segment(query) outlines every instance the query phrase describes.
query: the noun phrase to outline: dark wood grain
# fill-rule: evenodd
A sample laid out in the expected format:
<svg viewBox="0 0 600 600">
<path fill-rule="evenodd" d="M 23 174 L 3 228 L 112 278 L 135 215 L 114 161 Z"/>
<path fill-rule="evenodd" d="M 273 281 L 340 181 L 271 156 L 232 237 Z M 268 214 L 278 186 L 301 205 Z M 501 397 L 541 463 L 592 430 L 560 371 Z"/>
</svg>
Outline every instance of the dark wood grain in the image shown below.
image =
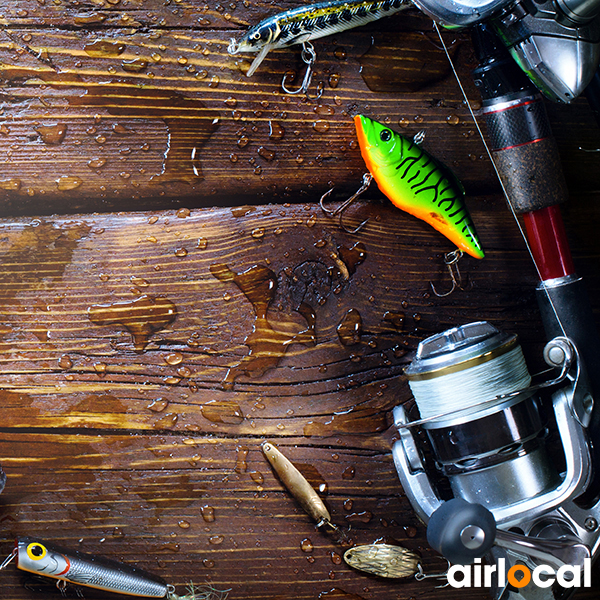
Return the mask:
<svg viewBox="0 0 600 600">
<path fill-rule="evenodd" d="M 302 69 L 298 47 L 271 52 L 252 78 L 244 76 L 253 55 L 229 56 L 226 49 L 231 37 L 239 37 L 248 24 L 291 5 L 282 3 L 265 6 L 237 3 L 208 8 L 200 4 L 155 2 L 119 4 L 35 5 L 7 6 L 0 46 L 2 97 L 0 150 L 3 166 L 0 189 L 4 214 L 31 214 L 95 210 L 160 208 L 165 199 L 191 206 L 229 205 L 241 202 L 314 201 L 333 184 L 346 191 L 357 188 L 364 166 L 356 144 L 352 115 L 361 112 L 391 124 L 409 136 L 425 129 L 427 149 L 454 169 L 471 193 L 485 193 L 498 186 L 473 122 L 428 19 L 412 9 L 360 29 L 317 41 L 317 61 L 311 98 L 320 82 L 324 93 L 318 101 L 282 93 L 280 83 L 285 72 Z M 591 167 L 596 157 L 578 149 L 598 147 L 600 140 L 585 100 L 578 100 L 571 106 L 552 107 L 552 117 L 569 181 L 574 191 L 598 190 L 598 177 Z M 464 85 L 476 108 L 479 100 L 469 74 L 475 64 L 467 33 L 445 35 Z M 577 140 L 569 133 L 577 123 Z"/>
<path fill-rule="evenodd" d="M 318 530 L 277 479 L 260 451 L 261 441 L 273 440 L 322 493 L 334 520 L 358 544 L 389 537 L 420 553 L 427 571 L 443 570 L 398 482 L 390 452 L 394 437 L 390 410 L 411 398 L 402 371 L 422 338 L 447 328 L 483 318 L 520 337 L 531 372 L 541 370 L 544 337 L 534 297 L 537 277 L 516 224 L 506 208 L 484 147 L 427 19 L 413 9 L 367 27 L 318 41 L 314 85 L 324 83 L 320 100 L 283 94 L 279 83 L 287 71 L 301 71 L 299 48 L 271 52 L 252 79 L 245 76 L 251 56 L 228 56 L 226 45 L 252 24 L 295 3 L 236 2 L 216 4 L 147 0 L 37 1 L 2 2 L 0 29 L 0 300 L 1 398 L 0 459 L 9 479 L 0 500 L 1 548 L 8 556 L 14 535 L 37 535 L 69 547 L 122 560 L 161 575 L 181 592 L 189 581 L 229 591 L 230 599 L 373 600 L 487 598 L 487 591 L 436 589 L 436 581 L 383 581 L 354 572 L 340 560 L 344 549 L 334 537 Z M 443 299 L 432 294 L 431 283 L 443 292 L 451 285 L 442 258 L 453 246 L 429 226 L 395 210 L 374 187 L 343 217 L 349 226 L 370 219 L 359 235 L 346 234 L 318 208 L 319 196 L 335 185 L 334 204 L 358 188 L 365 168 L 355 140 L 352 115 L 365 113 L 410 136 L 425 129 L 425 148 L 454 169 L 467 188 L 467 203 L 486 252 L 485 260 L 461 259 L 464 288 Z M 572 199 L 563 208 L 579 274 L 585 276 L 596 314 L 600 307 L 598 154 L 582 152 L 600 146 L 600 135 L 585 99 L 569 105 L 547 105 Z M 2 572 L 2 599 L 25 600 L 58 594 L 51 585 L 27 581 L 12 565 Z M 477 107 L 477 93 L 469 77 L 475 61 L 467 34 L 444 34 L 466 89 Z M 86 591 L 86 598 L 110 598 L 108 594 Z M 579 597 L 595 598 L 597 587 Z M 360 336 L 353 327 L 360 314 Z"/>
</svg>

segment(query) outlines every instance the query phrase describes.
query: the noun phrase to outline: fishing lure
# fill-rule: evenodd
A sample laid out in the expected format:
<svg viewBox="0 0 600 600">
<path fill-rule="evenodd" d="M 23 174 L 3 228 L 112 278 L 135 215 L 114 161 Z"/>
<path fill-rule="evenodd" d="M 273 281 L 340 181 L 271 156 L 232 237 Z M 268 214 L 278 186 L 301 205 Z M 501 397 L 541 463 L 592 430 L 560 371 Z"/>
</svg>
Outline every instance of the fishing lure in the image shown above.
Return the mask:
<svg viewBox="0 0 600 600">
<path fill-rule="evenodd" d="M 420 557 L 414 552 L 398 545 L 383 543 L 374 543 L 352 547 L 344 553 L 344 560 L 350 567 L 363 572 L 385 578 L 404 578 L 414 576 L 417 581 L 431 578 L 438 579 L 447 579 L 447 570 L 439 573 L 426 574 L 423 570 Z"/>
<path fill-rule="evenodd" d="M 104 591 L 148 598 L 164 598 L 168 600 L 224 600 L 223 595 L 212 588 L 200 590 L 191 586 L 187 595 L 181 596 L 175 593 L 173 586 L 166 584 L 164 580 L 135 567 L 109 559 L 62 548 L 31 537 L 21 537 L 16 540 L 14 551 L 0 566 L 0 570 L 4 569 L 13 559 L 17 560 L 17 568 L 32 573 L 57 580 L 57 585 L 61 590 L 69 583 L 85 586 Z"/>
<path fill-rule="evenodd" d="M 351 567 L 364 572 L 386 578 L 403 578 L 412 576 L 418 573 L 420 559 L 417 554 L 401 546 L 381 543 L 373 543 L 350 548 L 344 554 L 344 560 Z"/>
<path fill-rule="evenodd" d="M 325 505 L 317 493 L 310 484 L 295 466 L 270 442 L 266 442 L 262 444 L 262 451 L 284 485 L 288 490 L 317 524 L 317 528 L 325 525 L 329 526 L 337 530 L 337 527 L 331 523 L 331 516 Z"/>
<path fill-rule="evenodd" d="M 443 234 L 461 250 L 478 259 L 484 258 L 484 254 L 473 223 L 464 202 L 464 190 L 453 174 L 422 149 L 418 144 L 404 137 L 382 124 L 362 115 L 356 115 L 354 118 L 361 154 L 371 175 L 376 181 L 381 192 L 387 196 L 395 206 L 428 223 Z"/>
<path fill-rule="evenodd" d="M 251 77 L 270 50 L 302 43 L 308 43 L 312 40 L 347 30 L 393 14 L 412 5 L 408 0 L 333 0 L 299 7 L 268 17 L 247 31 L 239 41 L 232 38 L 227 50 L 232 56 L 241 52 L 258 52 L 246 75 Z M 312 48 L 312 63 L 315 57 L 313 46 L 307 46 L 308 53 Z M 304 60 L 309 65 L 309 59 Z"/>
</svg>

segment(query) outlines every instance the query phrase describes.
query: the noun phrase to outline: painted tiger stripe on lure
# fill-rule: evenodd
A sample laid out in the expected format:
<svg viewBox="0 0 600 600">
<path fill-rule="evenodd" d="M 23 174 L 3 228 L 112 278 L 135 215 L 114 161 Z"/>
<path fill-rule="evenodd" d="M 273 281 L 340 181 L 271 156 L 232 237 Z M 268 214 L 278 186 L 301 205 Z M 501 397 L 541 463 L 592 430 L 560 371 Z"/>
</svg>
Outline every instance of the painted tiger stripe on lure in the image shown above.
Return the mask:
<svg viewBox="0 0 600 600">
<path fill-rule="evenodd" d="M 473 223 L 464 202 L 464 189 L 451 173 L 418 145 L 378 122 L 361 115 L 356 115 L 354 119 L 361 153 L 368 169 L 376 181 L 381 192 L 388 197 L 395 206 L 428 223 L 451 241 L 461 250 L 476 258 L 483 258 L 484 254 Z"/>
<path fill-rule="evenodd" d="M 393 14 L 410 7 L 411 3 L 407 0 L 333 0 L 299 7 L 268 17 L 248 30 L 239 41 L 232 39 L 227 51 L 233 55 L 243 52 L 259 52 L 247 73 L 248 76 L 252 75 L 270 50 L 302 43 L 351 29 Z"/>
</svg>

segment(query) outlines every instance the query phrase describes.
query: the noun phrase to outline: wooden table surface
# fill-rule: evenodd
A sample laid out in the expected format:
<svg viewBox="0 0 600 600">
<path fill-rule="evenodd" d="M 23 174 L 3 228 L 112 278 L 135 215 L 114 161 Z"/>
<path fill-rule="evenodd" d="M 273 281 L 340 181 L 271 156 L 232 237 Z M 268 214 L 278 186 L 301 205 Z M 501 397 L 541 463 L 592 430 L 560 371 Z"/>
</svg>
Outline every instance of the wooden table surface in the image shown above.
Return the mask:
<svg viewBox="0 0 600 600">
<path fill-rule="evenodd" d="M 421 554 L 427 572 L 443 570 L 445 563 L 427 545 L 425 533 L 403 493 L 391 459 L 391 409 L 411 399 L 402 371 L 421 339 L 453 326 L 481 319 L 519 335 L 531 372 L 539 371 L 544 337 L 534 295 L 537 277 L 516 223 L 505 204 L 482 143 L 428 19 L 412 9 L 363 28 L 316 41 L 317 61 L 309 98 L 284 94 L 279 86 L 285 72 L 302 69 L 299 47 L 272 52 L 251 79 L 245 76 L 251 56 L 228 56 L 226 46 L 250 25 L 294 3 L 246 0 L 212 4 L 189 0 L 2 0 L 0 39 L 0 306 L 1 384 L 0 460 L 9 478 L 0 500 L 0 552 L 9 555 L 15 535 L 32 535 L 76 549 L 122 560 L 160 575 L 182 592 L 189 581 L 228 591 L 230 599 L 374 600 L 488 598 L 487 591 L 436 589 L 436 581 L 386 581 L 352 571 L 341 559 L 345 548 L 316 527 L 278 480 L 259 449 L 263 440 L 273 441 L 321 492 L 335 521 L 357 545 L 390 538 Z M 443 292 L 451 285 L 442 258 L 453 246 L 429 226 L 393 208 L 374 187 L 344 217 L 349 225 L 370 219 L 359 233 L 350 235 L 320 211 L 319 197 L 335 185 L 334 203 L 357 190 L 365 169 L 355 139 L 352 115 L 364 113 L 409 136 L 425 129 L 425 148 L 453 168 L 467 189 L 467 202 L 487 255 L 484 260 L 462 258 L 463 288 L 444 298 L 432 294 L 431 283 Z M 600 201 L 598 154 L 582 151 L 600 148 L 600 131 L 584 98 L 567 105 L 547 105 L 571 196 L 563 211 L 578 271 L 586 279 L 594 308 L 600 310 Z M 2 572 L 2 599 L 26 600 L 59 593 L 52 585 L 29 581 L 12 565 Z M 469 77 L 475 62 L 467 33 L 444 33 L 474 106 L 479 97 Z M 112 596 L 87 590 L 89 599 Z M 579 595 L 596 598 L 597 588 Z"/>
</svg>

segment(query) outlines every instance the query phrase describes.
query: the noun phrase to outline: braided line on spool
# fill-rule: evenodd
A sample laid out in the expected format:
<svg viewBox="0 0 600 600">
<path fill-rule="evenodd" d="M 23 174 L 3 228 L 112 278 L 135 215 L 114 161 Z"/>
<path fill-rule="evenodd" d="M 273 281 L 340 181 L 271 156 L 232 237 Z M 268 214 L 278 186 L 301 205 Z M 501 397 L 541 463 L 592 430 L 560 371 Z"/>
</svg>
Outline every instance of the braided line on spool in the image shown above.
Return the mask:
<svg viewBox="0 0 600 600">
<path fill-rule="evenodd" d="M 439 415 L 473 408 L 482 402 L 526 388 L 531 384 L 531 378 L 520 345 L 488 361 L 457 372 L 443 372 L 435 378 L 409 380 L 409 385 L 418 407 L 421 419 L 431 418 Z"/>
</svg>

